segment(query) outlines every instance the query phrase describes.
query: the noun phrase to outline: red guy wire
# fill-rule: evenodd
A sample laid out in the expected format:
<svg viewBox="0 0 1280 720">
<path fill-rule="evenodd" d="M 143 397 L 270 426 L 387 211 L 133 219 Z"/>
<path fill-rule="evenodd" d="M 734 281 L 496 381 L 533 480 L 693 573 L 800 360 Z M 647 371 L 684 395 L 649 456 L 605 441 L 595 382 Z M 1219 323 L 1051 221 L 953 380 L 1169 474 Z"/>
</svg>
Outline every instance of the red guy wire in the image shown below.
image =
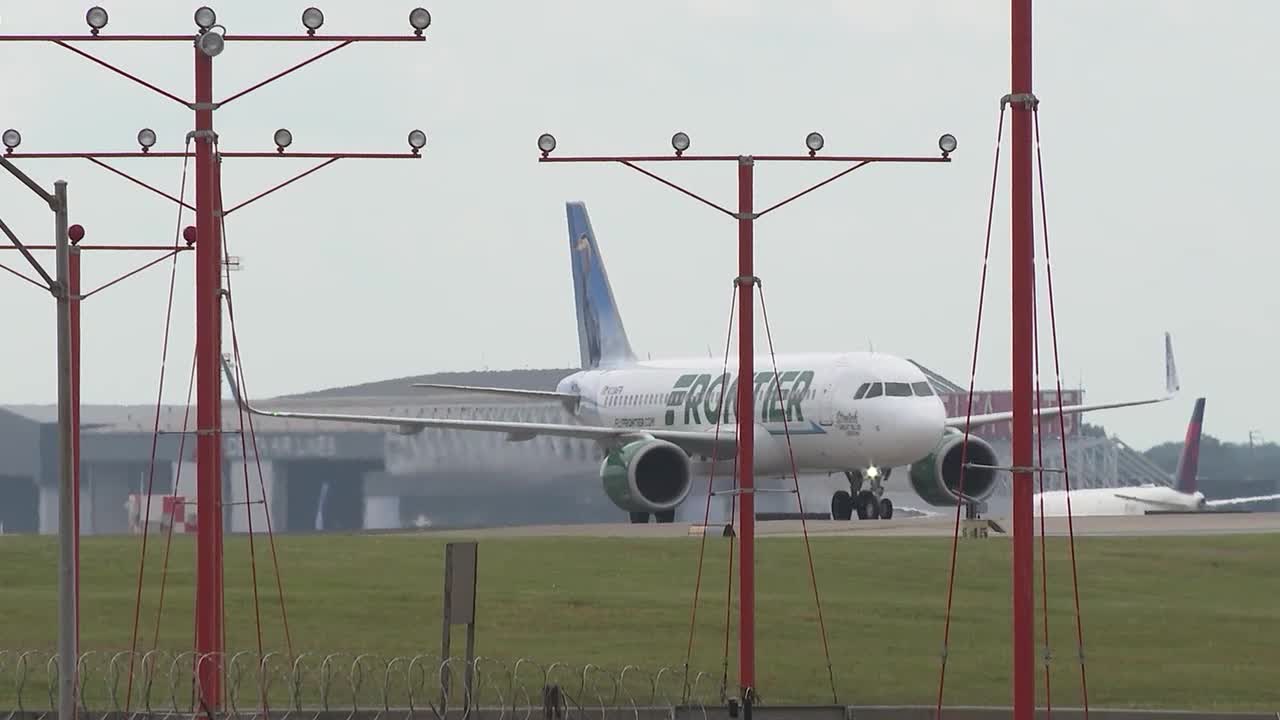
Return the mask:
<svg viewBox="0 0 1280 720">
<path fill-rule="evenodd" d="M 266 500 L 267 496 L 252 414 L 244 412 L 243 408 L 239 408 L 243 418 L 247 414 L 250 441 L 258 474 L 260 490 L 263 501 L 264 514 L 276 583 L 284 633 L 289 657 L 293 659 L 293 650 L 280 568 L 271 520 L 270 507 Z M 248 392 L 243 370 L 234 311 L 231 274 L 229 267 L 224 274 L 227 282 L 227 309 L 239 386 L 245 398 Z M 225 218 L 226 213 L 222 213 L 219 220 L 224 256 L 229 255 Z M 254 574 L 255 604 L 255 613 L 257 612 L 256 599 L 257 589 L 255 560 Z M 243 451 L 243 427 L 241 428 L 242 456 L 247 462 L 247 453 Z M 219 193 L 219 208 L 223 199 Z M 252 555 L 252 529 L 250 539 Z M 249 493 L 246 488 L 246 501 Z M 261 623 L 259 618 L 259 635 Z M 218 189 L 221 194 L 220 183 Z"/>
<path fill-rule="evenodd" d="M 150 517 L 151 497 L 154 484 L 156 459 L 158 444 L 160 416 L 169 343 L 176 281 L 177 253 L 174 253 L 167 302 L 162 348 L 162 355 L 157 393 L 156 408 L 150 463 L 147 483 L 143 529 L 139 562 L 131 645 L 129 672 L 126 697 L 126 713 L 131 703 L 134 658 L 137 650 L 139 623 L 142 600 L 142 591 L 146 561 L 147 540 L 149 535 L 146 527 Z M 189 163 L 184 161 L 179 196 L 184 197 Z M 175 246 L 180 236 L 183 208 L 179 205 L 175 230 Z"/>
<path fill-rule="evenodd" d="M 1062 391 L 1060 359 L 1057 336 L 1055 311 L 1046 209 L 1037 106 L 1032 113 L 1035 131 L 1037 160 L 1043 229 L 1043 237 L 1048 294 L 1049 298 L 1052 341 L 1054 355 L 1056 392 L 1059 411 L 1058 416 L 1063 462 L 1063 468 L 1069 537 L 1069 543 L 1076 618 L 1076 626 L 1084 718 L 1088 720 L 1089 710 L 1087 677 L 1084 653 L 1084 641 L 1074 526 L 1070 492 L 1071 488 L 1067 460 L 1065 421 L 1062 412 Z"/>
<path fill-rule="evenodd" d="M 153 637 L 153 651 L 158 649 L 159 643 L 161 624 L 165 601 L 173 532 L 176 519 L 171 519 L 167 532 L 163 560 L 158 603 L 155 626 Z M 188 389 L 184 411 L 183 428 L 180 438 L 172 495 L 176 496 L 180 483 L 185 452 L 186 432 L 189 425 L 191 398 L 194 387 L 196 360 L 196 355 L 193 350 L 191 370 Z M 182 511 L 185 513 L 185 503 Z"/>
<path fill-rule="evenodd" d="M 773 342 L 765 304 L 762 284 L 757 281 L 760 299 L 762 316 L 774 372 L 773 384 L 777 390 L 779 405 L 784 408 L 782 416 L 784 430 L 792 472 L 798 507 L 800 513 L 804 542 L 820 631 L 832 693 L 832 704 L 838 704 L 838 700 L 828 638 L 823 614 L 810 541 L 801 493 L 798 482 L 798 471 L 789 429 L 786 406 L 782 393 Z"/>
<path fill-rule="evenodd" d="M 719 441 L 721 424 L 726 411 L 725 402 L 727 388 L 729 384 L 727 370 L 733 332 L 734 316 L 736 305 L 737 291 L 735 287 L 731 294 L 731 305 L 722 370 L 722 378 L 719 403 L 717 407 L 716 420 L 703 523 L 703 532 L 700 544 L 694 592 L 693 605 L 691 612 L 689 637 L 685 665 L 684 696 L 687 702 L 689 688 L 688 675 L 691 662 L 696 622 L 696 617 L 704 564 L 706 541 L 706 531 L 709 521 L 709 514 L 714 486 L 715 470 L 719 457 Z"/>
<path fill-rule="evenodd" d="M 965 468 L 975 385 L 979 345 L 985 297 L 985 290 L 990 253 L 991 235 L 998 178 L 998 171 L 1005 109 L 1002 103 L 998 124 L 987 226 L 979 293 L 977 317 L 967 400 L 966 419 L 962 449 L 957 504 L 953 532 L 944 627 L 943 651 L 936 704 L 936 717 L 941 720 L 950 630 L 952 615 L 961 508 L 963 504 Z"/>
<path fill-rule="evenodd" d="M 1044 510 L 1044 476 L 1043 427 L 1041 422 L 1042 402 L 1041 388 L 1037 293 L 1036 283 L 1032 282 L 1032 316 L 1034 320 L 1032 327 L 1034 362 L 1035 394 L 1035 412 L 1037 451 L 1037 477 L 1040 495 L 1040 540 L 1041 560 L 1040 565 L 1042 597 L 1042 614 L 1044 642 L 1043 656 L 1045 686 L 1046 712 L 1048 720 L 1052 719 L 1051 653 L 1047 577 L 1047 543 L 1046 522 Z"/>
</svg>

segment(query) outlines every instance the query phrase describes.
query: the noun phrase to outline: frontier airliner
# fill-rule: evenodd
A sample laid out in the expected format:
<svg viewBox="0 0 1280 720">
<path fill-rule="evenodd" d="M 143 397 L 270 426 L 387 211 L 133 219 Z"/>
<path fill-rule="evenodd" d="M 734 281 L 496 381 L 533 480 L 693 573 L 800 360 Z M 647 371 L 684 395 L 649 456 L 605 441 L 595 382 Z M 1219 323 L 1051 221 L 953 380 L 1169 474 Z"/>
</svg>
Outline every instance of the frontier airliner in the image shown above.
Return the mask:
<svg viewBox="0 0 1280 720">
<path fill-rule="evenodd" d="M 566 207 L 582 369 L 562 379 L 554 391 L 420 384 L 429 387 L 562 403 L 574 423 L 564 424 L 258 410 L 248 405 L 227 369 L 237 401 L 251 413 L 268 416 L 388 425 L 407 435 L 429 428 L 499 432 L 516 442 L 543 435 L 596 440 L 603 455 L 599 473 L 606 495 L 636 523 L 673 522 L 676 509 L 689 495 L 695 477 L 710 472 L 714 456 L 716 476 L 728 477 L 736 451 L 736 363 L 704 358 L 641 360 L 632 352 L 584 204 L 570 201 Z M 996 486 L 998 458 L 991 444 L 969 435 L 963 497 L 958 493 L 966 417 L 947 417 L 943 403 L 921 369 L 909 360 L 878 352 L 778 354 L 776 377 L 773 359 L 766 355 L 755 358 L 754 389 L 754 473 L 763 478 L 790 478 L 791 466 L 785 435 L 790 436 L 798 473 L 844 473 L 850 488 L 833 493 L 830 510 L 834 520 L 892 518 L 893 504 L 883 495 L 890 468 L 908 466 L 910 484 L 923 500 L 935 506 L 954 506 L 960 500 L 977 503 L 989 496 Z M 1165 394 L 1150 399 L 1063 407 L 1066 414 L 1168 401 L 1179 390 L 1170 339 L 1165 333 Z M 973 415 L 971 427 L 1011 421 L 1011 411 Z M 1058 408 L 1045 408 L 1041 416 L 1056 415 Z"/>
</svg>

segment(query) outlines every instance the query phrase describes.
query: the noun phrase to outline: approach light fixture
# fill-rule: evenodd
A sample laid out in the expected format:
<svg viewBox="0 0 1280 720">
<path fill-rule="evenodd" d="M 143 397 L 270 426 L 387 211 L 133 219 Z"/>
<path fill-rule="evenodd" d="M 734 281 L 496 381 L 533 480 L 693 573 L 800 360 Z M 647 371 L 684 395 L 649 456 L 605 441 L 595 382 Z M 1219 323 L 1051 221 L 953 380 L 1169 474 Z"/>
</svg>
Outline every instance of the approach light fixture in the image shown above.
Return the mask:
<svg viewBox="0 0 1280 720">
<path fill-rule="evenodd" d="M 412 10 L 409 15 L 409 23 L 414 29 L 416 35 L 421 36 L 424 30 L 430 26 L 432 18 L 430 12 L 423 8 L 419 7 Z"/>
<path fill-rule="evenodd" d="M 810 156 L 814 156 L 816 152 L 822 149 L 824 145 L 824 138 L 819 132 L 811 132 L 806 136 L 805 143 L 809 151 Z"/>
<path fill-rule="evenodd" d="M 671 141 L 672 146 L 678 156 L 690 147 L 690 138 L 685 132 L 677 132 L 672 136 Z"/>
<path fill-rule="evenodd" d="M 214 10 L 207 6 L 200 6 L 194 13 L 194 21 L 202 33 L 212 28 L 216 23 L 216 14 Z"/>
<path fill-rule="evenodd" d="M 320 28 L 324 22 L 324 15 L 322 11 L 315 7 L 308 7 L 303 12 L 301 18 L 302 23 L 307 30 L 307 35 L 314 35 L 316 30 Z"/>
<path fill-rule="evenodd" d="M 541 152 L 544 158 L 556 148 L 556 140 L 552 134 L 544 133 L 538 137 L 537 143 L 538 147 Z"/>
<path fill-rule="evenodd" d="M 949 154 L 955 150 L 957 146 L 957 141 L 954 135 L 948 133 L 943 135 L 939 138 L 938 145 L 944 158 L 949 156 Z"/>
<path fill-rule="evenodd" d="M 287 128 L 279 128 L 273 135 L 273 139 L 278 153 L 283 153 L 285 148 L 292 144 L 292 134 Z"/>
<path fill-rule="evenodd" d="M 10 153 L 21 144 L 21 134 L 16 130 L 11 128 L 4 131 L 2 137 L 3 143 L 6 149 L 6 153 Z"/>
<path fill-rule="evenodd" d="M 427 144 L 427 138 L 426 133 L 418 129 L 416 129 L 409 132 L 407 139 L 408 143 L 412 149 L 413 154 L 417 155 L 422 148 Z"/>
<path fill-rule="evenodd" d="M 100 30 L 108 24 L 108 14 L 106 10 L 99 6 L 92 6 L 86 13 L 86 21 L 91 29 L 91 34 L 95 36 L 98 35 Z"/>
<path fill-rule="evenodd" d="M 142 152 L 146 153 L 156 143 L 157 137 L 155 131 L 149 128 L 144 128 L 137 133 L 137 141 L 141 148 Z"/>
<path fill-rule="evenodd" d="M 196 42 L 198 48 L 206 55 L 211 58 L 215 57 L 223 51 L 225 44 L 223 34 L 215 31 L 205 31 L 199 37 Z"/>
<path fill-rule="evenodd" d="M 85 237 L 85 231 L 82 225 L 78 224 L 73 224 L 68 229 L 68 238 L 73 244 L 77 244 Z"/>
</svg>

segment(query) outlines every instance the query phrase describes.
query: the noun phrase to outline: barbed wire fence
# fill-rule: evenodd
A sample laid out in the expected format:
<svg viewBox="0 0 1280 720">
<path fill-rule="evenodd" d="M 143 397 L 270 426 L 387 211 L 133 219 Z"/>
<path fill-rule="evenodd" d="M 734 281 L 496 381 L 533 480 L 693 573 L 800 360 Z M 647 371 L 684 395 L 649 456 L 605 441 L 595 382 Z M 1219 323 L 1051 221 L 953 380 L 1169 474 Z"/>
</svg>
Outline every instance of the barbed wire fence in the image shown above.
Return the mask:
<svg viewBox="0 0 1280 720">
<path fill-rule="evenodd" d="M 528 658 L 506 659 L 478 657 L 469 663 L 462 658 L 423 654 L 389 656 L 352 653 L 304 653 L 290 658 L 285 653 L 247 651 L 199 657 L 194 653 L 157 650 L 143 653 L 88 651 L 77 660 L 80 716 L 91 720 L 190 717 L 208 706 L 198 695 L 197 671 L 208 663 L 220 663 L 226 679 L 226 698 L 220 715 L 229 718 L 308 718 L 312 720 L 371 718 L 484 718 L 488 720 L 554 720 L 649 715 L 652 711 L 683 707 L 701 711 L 724 704 L 724 691 L 718 672 L 695 671 L 682 665 L 651 668 L 629 665 L 616 668 L 540 661 Z M 0 720 L 40 720 L 57 717 L 57 692 L 60 658 L 54 652 L 0 650 Z M 132 687 L 128 690 L 131 659 L 133 663 Z"/>
</svg>

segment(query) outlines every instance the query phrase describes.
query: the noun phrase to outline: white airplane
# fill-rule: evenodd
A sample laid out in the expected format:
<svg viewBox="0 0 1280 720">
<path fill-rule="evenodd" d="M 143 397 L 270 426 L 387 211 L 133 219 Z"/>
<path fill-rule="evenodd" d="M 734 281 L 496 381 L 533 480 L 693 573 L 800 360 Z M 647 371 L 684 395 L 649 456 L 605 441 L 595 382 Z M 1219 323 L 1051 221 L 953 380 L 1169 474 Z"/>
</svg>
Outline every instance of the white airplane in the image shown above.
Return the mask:
<svg viewBox="0 0 1280 720">
<path fill-rule="evenodd" d="M 731 478 L 736 450 L 737 362 L 698 357 L 651 361 L 638 360 L 627 338 L 584 203 L 572 202 L 566 205 L 582 369 L 560 380 L 555 391 L 427 384 L 423 387 L 561 402 L 575 423 L 561 424 L 258 410 L 242 398 L 228 367 L 227 374 L 238 402 L 251 413 L 278 417 L 383 424 L 411 434 L 428 428 L 501 432 L 514 442 L 544 435 L 596 440 L 603 456 L 599 474 L 607 496 L 635 522 L 673 522 L 676 509 L 689 495 L 695 475 L 706 478 L 714 455 L 716 476 Z M 883 353 L 846 352 L 777 355 L 777 376 L 770 356 L 761 354 L 754 359 L 754 473 L 761 478 L 791 478 L 790 437 L 797 473 L 845 473 L 851 489 L 835 491 L 830 504 L 833 519 L 892 518 L 893 504 L 883 495 L 890 468 L 910 465 L 909 482 L 922 499 L 935 506 L 954 506 L 959 499 L 965 416 L 949 417 L 922 370 L 911 361 Z M 963 500 L 980 503 L 995 489 L 999 458 L 987 442 L 973 435 L 967 441 L 969 469 L 964 473 Z M 1065 413 L 1142 405 L 1170 400 L 1179 388 L 1168 333 L 1165 337 L 1165 395 L 1149 399 L 1063 407 Z M 1012 421 L 1011 411 L 973 415 L 970 426 Z M 1058 408 L 1045 408 L 1040 415 L 1055 416 Z"/>
<path fill-rule="evenodd" d="M 1069 496 L 1071 514 L 1075 516 L 1088 515 L 1108 516 L 1131 515 L 1143 515 L 1150 511 L 1178 511 L 1201 512 L 1221 507 L 1280 499 L 1280 494 L 1209 500 L 1197 489 L 1197 468 L 1205 399 L 1197 398 L 1175 472 L 1173 486 L 1150 484 L 1129 487 L 1076 489 L 1069 492 L 1061 490 L 1038 493 L 1032 497 L 1035 515 L 1066 516 Z"/>
</svg>

